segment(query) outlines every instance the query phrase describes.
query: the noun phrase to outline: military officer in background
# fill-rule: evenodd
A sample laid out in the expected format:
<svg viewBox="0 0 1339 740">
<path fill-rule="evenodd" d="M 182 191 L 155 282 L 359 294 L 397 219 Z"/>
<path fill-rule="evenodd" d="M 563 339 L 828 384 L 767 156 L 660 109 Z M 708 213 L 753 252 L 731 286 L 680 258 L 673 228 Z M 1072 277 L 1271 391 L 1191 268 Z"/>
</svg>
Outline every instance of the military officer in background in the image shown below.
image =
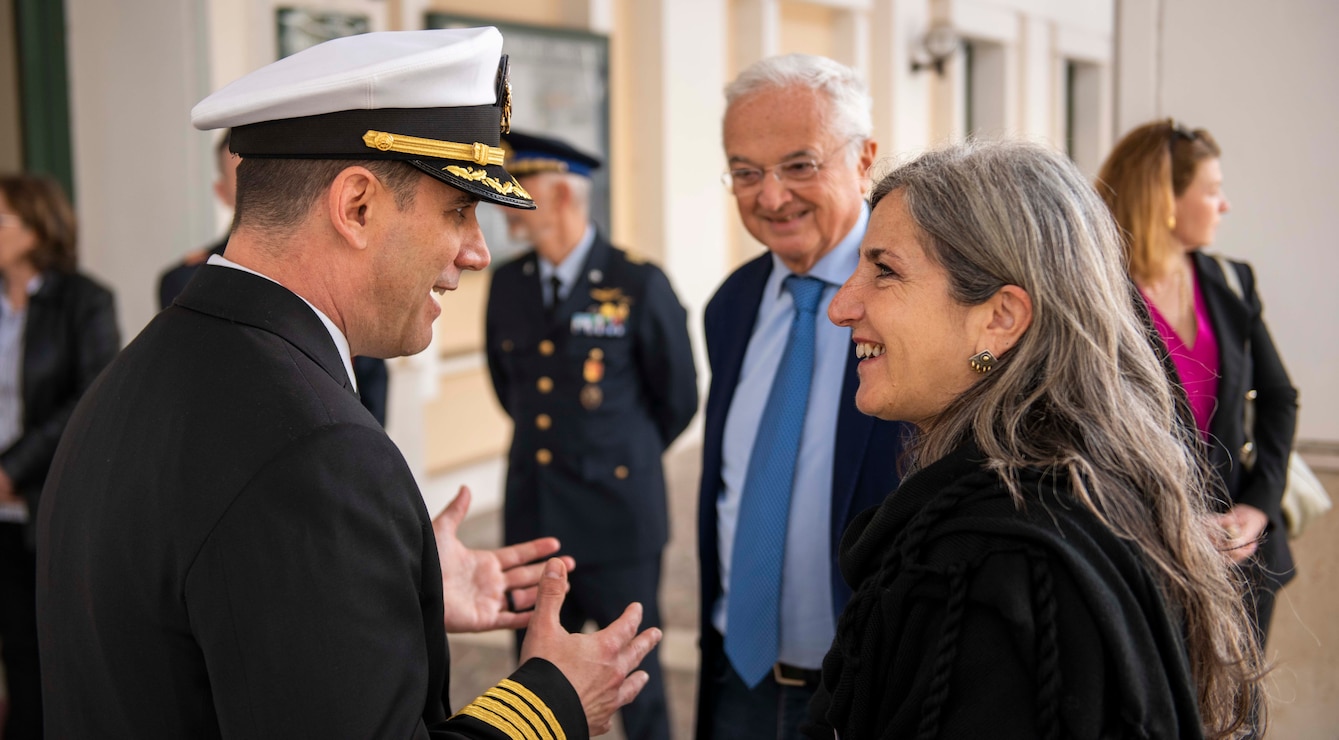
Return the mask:
<svg viewBox="0 0 1339 740">
<path fill-rule="evenodd" d="M 560 619 L 566 628 L 578 631 L 589 619 L 602 626 L 616 619 L 629 600 L 645 605 L 643 627 L 660 626 L 658 599 L 662 552 L 668 538 L 667 505 L 661 454 L 691 421 L 699 401 L 685 313 L 662 270 L 610 244 L 589 219 L 590 174 L 601 162 L 559 140 L 513 132 L 504 137 L 508 168 L 534 199 L 537 210 L 506 214 L 512 237 L 532 244 L 534 249 L 498 269 L 493 277 L 486 314 L 487 359 L 497 398 L 514 423 L 505 495 L 505 542 L 510 543 L 556 535 L 577 563 Z M 652 678 L 639 697 L 622 711 L 628 738 L 668 738 L 668 715 L 658 655 L 654 651 L 642 665 Z"/>
</svg>

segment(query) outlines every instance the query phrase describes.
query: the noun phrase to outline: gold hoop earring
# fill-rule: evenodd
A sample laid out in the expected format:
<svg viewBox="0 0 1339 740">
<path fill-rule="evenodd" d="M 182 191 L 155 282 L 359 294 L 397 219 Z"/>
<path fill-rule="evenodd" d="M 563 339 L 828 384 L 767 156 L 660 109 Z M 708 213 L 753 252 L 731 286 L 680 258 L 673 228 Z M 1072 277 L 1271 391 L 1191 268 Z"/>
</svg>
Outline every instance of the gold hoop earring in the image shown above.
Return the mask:
<svg viewBox="0 0 1339 740">
<path fill-rule="evenodd" d="M 974 371 L 980 374 L 987 374 L 993 369 L 998 359 L 988 350 L 983 351 L 969 358 L 969 364 Z"/>
</svg>

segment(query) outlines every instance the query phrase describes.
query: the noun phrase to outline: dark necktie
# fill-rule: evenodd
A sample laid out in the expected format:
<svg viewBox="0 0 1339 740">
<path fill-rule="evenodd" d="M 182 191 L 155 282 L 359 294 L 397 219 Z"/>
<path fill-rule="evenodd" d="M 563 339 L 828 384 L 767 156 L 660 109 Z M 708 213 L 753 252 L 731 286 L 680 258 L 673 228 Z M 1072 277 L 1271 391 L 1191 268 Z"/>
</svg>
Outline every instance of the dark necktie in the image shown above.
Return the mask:
<svg viewBox="0 0 1339 740">
<path fill-rule="evenodd" d="M 784 354 L 772 384 L 749 461 L 741 499 L 732 554 L 728 600 L 725 651 L 737 673 L 751 689 L 765 677 L 777 659 L 779 640 L 779 607 L 784 550 L 796 460 L 807 407 L 814 362 L 816 309 L 825 284 L 818 278 L 789 276 L 784 285 L 794 298 L 795 312 Z M 807 594 L 800 598 L 827 598 L 827 594 Z"/>
<path fill-rule="evenodd" d="M 560 301 L 560 292 L 563 281 L 555 274 L 550 277 L 551 294 L 551 298 L 548 304 L 548 314 L 550 318 L 555 314 Z"/>
</svg>

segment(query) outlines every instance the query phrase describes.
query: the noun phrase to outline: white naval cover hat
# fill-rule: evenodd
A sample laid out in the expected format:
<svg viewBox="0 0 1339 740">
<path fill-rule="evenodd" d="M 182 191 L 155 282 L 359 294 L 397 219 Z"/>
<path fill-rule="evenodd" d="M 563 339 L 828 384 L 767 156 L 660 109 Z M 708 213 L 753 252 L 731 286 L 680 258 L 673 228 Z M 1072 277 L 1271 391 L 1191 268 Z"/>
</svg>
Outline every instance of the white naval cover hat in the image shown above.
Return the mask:
<svg viewBox="0 0 1339 740">
<path fill-rule="evenodd" d="M 192 111 L 192 122 L 198 129 L 231 128 L 230 150 L 245 158 L 372 159 L 402 160 L 448 184 L 500 205 L 533 209 L 532 198 L 505 169 L 499 135 L 509 130 L 511 103 L 506 57 L 501 54 L 502 37 L 495 27 L 479 28 L 369 33 L 330 40 L 263 67 L 235 81 L 199 102 Z"/>
</svg>

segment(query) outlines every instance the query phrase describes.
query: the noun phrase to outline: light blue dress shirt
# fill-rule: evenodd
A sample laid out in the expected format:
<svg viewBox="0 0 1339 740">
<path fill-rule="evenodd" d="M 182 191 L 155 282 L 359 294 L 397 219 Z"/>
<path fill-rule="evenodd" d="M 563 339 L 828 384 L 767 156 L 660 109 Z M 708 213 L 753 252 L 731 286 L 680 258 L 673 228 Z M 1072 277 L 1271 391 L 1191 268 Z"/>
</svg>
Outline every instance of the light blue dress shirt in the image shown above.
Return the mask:
<svg viewBox="0 0 1339 740">
<path fill-rule="evenodd" d="M 541 286 L 546 307 L 550 305 L 553 299 L 550 278 L 556 274 L 561 282 L 559 300 L 565 299 L 570 293 L 578 278 L 595 238 L 595 230 L 593 224 L 588 224 L 582 238 L 560 265 L 556 266 L 543 257 L 538 258 Z M 601 279 L 591 278 L 592 283 L 599 283 Z"/>
<path fill-rule="evenodd" d="M 816 314 L 815 365 L 792 490 L 781 585 L 779 662 L 805 668 L 819 668 L 835 634 L 831 595 L 830 558 L 830 519 L 835 435 L 847 359 L 854 350 L 849 329 L 831 324 L 826 310 L 837 290 L 855 271 L 870 212 L 865 207 L 852 231 L 807 274 L 827 282 Z M 786 345 L 795 311 L 793 299 L 782 283 L 792 272 L 773 254 L 773 268 L 767 282 L 724 429 L 722 476 L 724 487 L 717 499 L 719 557 L 722 594 L 713 608 L 713 626 L 726 634 L 731 561 L 741 498 L 755 435 Z"/>
<path fill-rule="evenodd" d="M 0 279 L 0 451 L 6 450 L 22 436 L 23 424 L 22 370 L 27 308 L 16 309 L 11 306 L 6 296 L 4 279 Z M 44 280 L 40 274 L 33 277 L 25 288 L 30 298 L 40 289 Z"/>
</svg>

